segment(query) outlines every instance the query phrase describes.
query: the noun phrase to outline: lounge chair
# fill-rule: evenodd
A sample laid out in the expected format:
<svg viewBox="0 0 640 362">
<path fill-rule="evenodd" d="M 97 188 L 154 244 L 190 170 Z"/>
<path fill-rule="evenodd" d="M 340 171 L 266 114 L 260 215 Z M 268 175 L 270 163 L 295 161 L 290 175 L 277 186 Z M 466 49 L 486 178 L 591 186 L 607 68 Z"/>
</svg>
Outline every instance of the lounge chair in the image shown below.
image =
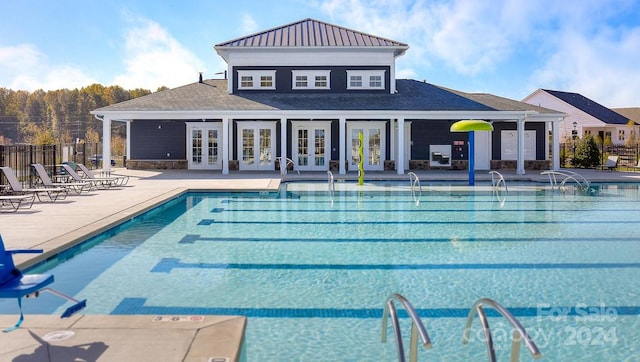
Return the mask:
<svg viewBox="0 0 640 362">
<path fill-rule="evenodd" d="M 0 168 L 9 183 L 10 190 L 4 190 L 13 195 L 35 195 L 39 201 L 43 201 L 42 197 L 46 195 L 48 199 L 52 202 L 66 198 L 68 191 L 67 189 L 59 187 L 50 187 L 28 188 L 23 188 L 17 176 L 11 167 L 6 166 Z"/>
<path fill-rule="evenodd" d="M 110 178 L 104 178 L 84 179 L 68 164 L 61 164 L 57 166 L 62 168 L 63 173 L 70 177 L 73 181 L 78 182 L 86 182 L 90 184 L 91 188 L 100 189 L 107 189 L 114 186 L 114 180 Z"/>
<path fill-rule="evenodd" d="M 90 170 L 83 164 L 78 163 L 77 166 L 82 172 L 84 180 L 85 179 L 94 179 L 105 178 L 103 177 L 99 177 L 95 176 L 91 170 Z M 114 186 L 122 186 L 126 185 L 129 179 L 129 176 L 111 175 L 106 178 L 108 178 L 113 179 L 114 183 Z"/>
<path fill-rule="evenodd" d="M 29 205 L 25 208 L 31 208 L 35 199 L 35 194 L 29 195 L 0 195 L 0 211 L 7 209 L 13 212 L 19 211 L 18 210 L 24 201 Z"/>
<path fill-rule="evenodd" d="M 91 188 L 90 183 L 86 182 L 53 182 L 42 164 L 32 164 L 31 166 L 34 168 L 40 179 L 40 182 L 46 187 L 59 187 L 67 189 L 69 191 L 73 191 L 79 194 L 84 191 L 88 192 Z"/>
<path fill-rule="evenodd" d="M 46 287 L 54 282 L 54 276 L 50 274 L 23 274 L 15 265 L 13 261 L 13 254 L 22 253 L 42 253 L 43 249 L 28 249 L 6 250 L 1 235 L 0 238 L 0 298 L 17 298 L 20 312 L 20 317 L 17 323 L 12 327 L 4 329 L 3 332 L 9 332 L 20 327 L 24 318 L 22 310 L 22 297 L 38 297 L 40 292 L 46 291 L 68 300 L 74 302 L 75 304 L 67 308 L 62 315 L 61 318 L 69 317 L 82 309 L 86 306 L 86 299 L 81 301 L 66 295 L 53 289 Z"/>
<path fill-rule="evenodd" d="M 598 166 L 599 169 L 607 169 L 611 171 L 617 168 L 619 156 L 608 156 L 608 157 L 605 164 Z"/>
<path fill-rule="evenodd" d="M 630 166 L 630 170 L 631 168 L 635 173 L 635 170 L 640 170 L 640 160 L 639 158 L 637 165 L 633 166 Z"/>
</svg>

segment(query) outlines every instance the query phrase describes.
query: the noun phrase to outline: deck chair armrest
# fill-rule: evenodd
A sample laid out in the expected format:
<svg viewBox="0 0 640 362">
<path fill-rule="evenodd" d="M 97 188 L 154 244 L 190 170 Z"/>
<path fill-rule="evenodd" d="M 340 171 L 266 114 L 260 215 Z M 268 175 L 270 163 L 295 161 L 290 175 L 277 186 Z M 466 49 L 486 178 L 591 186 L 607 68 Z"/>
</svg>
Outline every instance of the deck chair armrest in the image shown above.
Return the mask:
<svg viewBox="0 0 640 362">
<path fill-rule="evenodd" d="M 44 250 L 42 249 L 12 249 L 10 250 L 6 250 L 4 251 L 8 254 L 16 254 L 20 253 L 33 254 L 38 254 L 43 253 Z"/>
</svg>

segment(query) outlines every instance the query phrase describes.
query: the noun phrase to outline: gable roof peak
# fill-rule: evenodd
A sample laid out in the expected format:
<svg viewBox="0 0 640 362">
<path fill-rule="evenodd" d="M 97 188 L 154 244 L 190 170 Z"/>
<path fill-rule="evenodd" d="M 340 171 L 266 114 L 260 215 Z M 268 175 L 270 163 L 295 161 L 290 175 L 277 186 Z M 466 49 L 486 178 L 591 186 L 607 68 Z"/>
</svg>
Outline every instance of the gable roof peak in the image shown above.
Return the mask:
<svg viewBox="0 0 640 362">
<path fill-rule="evenodd" d="M 545 92 L 578 109 L 603 122 L 609 124 L 625 124 L 630 120 L 618 113 L 586 97 L 578 93 L 574 93 L 570 92 L 542 89 Z"/>
</svg>

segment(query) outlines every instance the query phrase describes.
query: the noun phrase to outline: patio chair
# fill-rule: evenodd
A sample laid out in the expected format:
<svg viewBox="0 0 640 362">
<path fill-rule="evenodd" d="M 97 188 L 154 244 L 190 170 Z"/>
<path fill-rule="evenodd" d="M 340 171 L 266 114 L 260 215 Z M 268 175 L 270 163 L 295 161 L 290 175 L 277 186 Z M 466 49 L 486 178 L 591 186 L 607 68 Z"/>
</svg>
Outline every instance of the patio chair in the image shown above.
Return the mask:
<svg viewBox="0 0 640 362">
<path fill-rule="evenodd" d="M 79 311 L 86 307 L 86 299 L 81 301 L 71 297 L 53 289 L 46 287 L 54 282 L 54 276 L 50 274 L 24 274 L 15 266 L 12 255 L 19 253 L 42 253 L 43 249 L 26 249 L 6 250 L 1 235 L 0 238 L 0 298 L 17 298 L 20 314 L 18 322 L 12 327 L 4 329 L 3 332 L 9 332 L 20 327 L 24 319 L 22 308 L 22 297 L 38 297 L 40 292 L 49 292 L 55 295 L 75 303 L 66 309 L 61 316 L 61 318 L 69 317 Z"/>
<path fill-rule="evenodd" d="M 639 159 L 637 164 L 635 165 L 630 166 L 630 170 L 631 168 L 635 173 L 635 170 L 640 170 L 640 159 Z"/>
<path fill-rule="evenodd" d="M 53 182 L 42 164 L 35 163 L 31 165 L 34 169 L 40 179 L 40 182 L 46 187 L 59 187 L 64 188 L 70 191 L 73 191 L 79 194 L 84 191 L 88 192 L 91 188 L 90 183 L 86 182 Z"/>
<path fill-rule="evenodd" d="M 32 206 L 35 199 L 35 194 L 29 195 L 0 195 L 0 211 L 7 209 L 10 211 L 15 212 L 19 209 L 23 202 L 27 202 L 29 206 L 25 207 L 30 209 Z"/>
<path fill-rule="evenodd" d="M 115 185 L 113 179 L 109 178 L 104 178 L 84 179 L 68 164 L 61 164 L 57 166 L 62 168 L 64 174 L 70 177 L 73 181 L 78 182 L 86 182 L 90 184 L 90 188 L 94 189 L 107 189 Z"/>
<path fill-rule="evenodd" d="M 0 168 L 9 183 L 9 189 L 4 191 L 14 195 L 35 195 L 39 201 L 43 201 L 42 197 L 46 195 L 51 202 L 55 202 L 57 200 L 61 200 L 65 199 L 68 193 L 67 189 L 59 187 L 50 187 L 28 188 L 23 188 L 17 176 L 12 168 L 7 166 L 1 167 Z"/>
<path fill-rule="evenodd" d="M 105 178 L 103 177 L 98 177 L 94 175 L 92 171 L 87 168 L 84 164 L 77 163 L 76 165 L 82 172 L 84 180 L 85 179 L 94 179 Z M 122 186 L 126 185 L 129 179 L 129 176 L 111 175 L 107 178 L 113 179 L 114 182 L 114 186 Z"/>
<path fill-rule="evenodd" d="M 612 156 L 608 156 L 608 157 L 605 164 L 598 166 L 599 169 L 607 169 L 611 171 L 617 168 L 619 156 L 615 155 L 610 155 Z"/>
</svg>

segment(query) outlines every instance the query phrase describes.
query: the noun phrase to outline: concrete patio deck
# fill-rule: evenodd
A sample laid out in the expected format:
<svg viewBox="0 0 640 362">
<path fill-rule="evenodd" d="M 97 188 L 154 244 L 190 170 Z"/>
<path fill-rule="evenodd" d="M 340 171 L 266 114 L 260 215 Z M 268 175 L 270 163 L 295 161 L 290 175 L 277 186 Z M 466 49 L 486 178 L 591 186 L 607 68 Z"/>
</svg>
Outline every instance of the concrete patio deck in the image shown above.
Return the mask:
<svg viewBox="0 0 640 362">
<path fill-rule="evenodd" d="M 0 360 L 25 361 L 63 361 L 76 360 L 99 361 L 226 361 L 234 361 L 239 358 L 246 318 L 239 316 L 166 316 L 132 316 L 78 315 L 68 319 L 47 315 L 27 315 L 21 328 L 13 332 L 0 334 Z M 189 190 L 243 191 L 277 191 L 281 182 L 281 175 L 275 172 L 222 174 L 218 172 L 177 170 L 147 171 L 116 169 L 113 173 L 131 176 L 126 186 L 109 190 L 101 190 L 79 195 L 70 195 L 67 199 L 53 203 L 35 203 L 32 209 L 24 209 L 14 213 L 0 213 L 0 232 L 7 248 L 40 248 L 45 250 L 45 254 L 26 254 L 17 256 L 16 261 L 23 269 L 119 224 Z M 611 171 L 575 170 L 593 182 L 640 182 L 640 173 Z M 416 171 L 423 183 L 431 181 L 467 181 L 467 171 Z M 546 182 L 549 178 L 535 171 L 528 171 L 526 175 L 516 175 L 512 170 L 503 173 L 507 183 L 514 180 Z M 327 172 L 296 173 L 291 171 L 284 180 L 327 181 Z M 408 175 L 398 175 L 394 172 L 367 172 L 365 180 L 408 180 Z M 3 328 L 15 324 L 18 315 L 0 315 L 0 324 Z M 476 185 L 490 185 L 488 172 L 476 172 Z M 338 179 L 357 180 L 357 174 L 351 173 L 347 175 L 333 175 Z"/>
</svg>

